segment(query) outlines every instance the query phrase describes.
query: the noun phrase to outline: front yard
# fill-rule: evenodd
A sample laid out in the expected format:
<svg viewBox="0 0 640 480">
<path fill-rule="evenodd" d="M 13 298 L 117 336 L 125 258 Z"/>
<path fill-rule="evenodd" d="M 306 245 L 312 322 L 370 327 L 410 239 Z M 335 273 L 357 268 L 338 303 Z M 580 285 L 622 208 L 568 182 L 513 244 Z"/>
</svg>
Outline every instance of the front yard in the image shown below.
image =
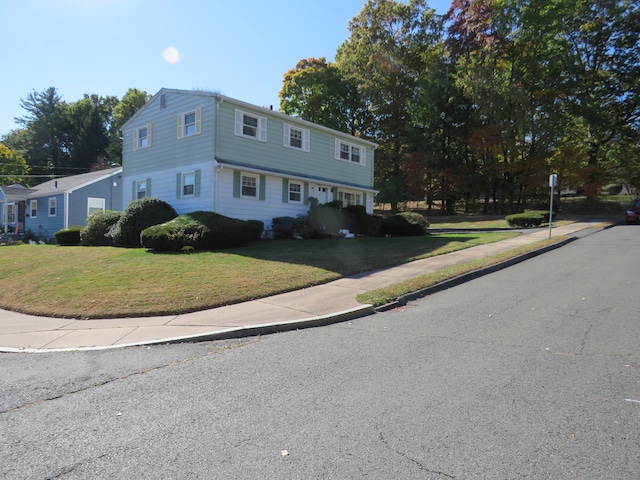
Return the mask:
<svg viewBox="0 0 640 480">
<path fill-rule="evenodd" d="M 100 318 L 173 314 L 195 311 L 240 302 L 328 282 L 346 276 L 504 239 L 518 234 L 511 232 L 430 235 L 419 237 L 368 238 L 315 240 L 261 241 L 246 247 L 227 250 L 172 254 L 154 254 L 145 250 L 108 247 L 66 247 L 46 245 L 23 245 L 0 248 L 0 308 L 38 315 L 77 318 Z"/>
</svg>

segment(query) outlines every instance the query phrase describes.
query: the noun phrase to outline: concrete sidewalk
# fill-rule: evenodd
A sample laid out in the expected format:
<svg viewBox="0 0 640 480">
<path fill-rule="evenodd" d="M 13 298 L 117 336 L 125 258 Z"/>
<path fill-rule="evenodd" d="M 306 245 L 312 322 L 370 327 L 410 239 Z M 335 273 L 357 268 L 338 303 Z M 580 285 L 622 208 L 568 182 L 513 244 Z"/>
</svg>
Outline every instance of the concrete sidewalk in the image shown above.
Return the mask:
<svg viewBox="0 0 640 480">
<path fill-rule="evenodd" d="M 479 246 L 394 267 L 344 278 L 322 285 L 239 304 L 186 314 L 154 317 L 88 320 L 76 320 L 30 316 L 0 309 L 0 352 L 45 352 L 110 348 L 187 341 L 201 341 L 264 334 L 312 326 L 324 325 L 372 314 L 374 310 L 372 306 L 358 303 L 355 299 L 358 294 L 461 263 L 503 252 L 548 238 L 549 230 L 539 230 L 510 239 Z M 608 221 L 596 219 L 553 228 L 552 235 L 569 239 L 596 231 L 612 224 Z"/>
</svg>

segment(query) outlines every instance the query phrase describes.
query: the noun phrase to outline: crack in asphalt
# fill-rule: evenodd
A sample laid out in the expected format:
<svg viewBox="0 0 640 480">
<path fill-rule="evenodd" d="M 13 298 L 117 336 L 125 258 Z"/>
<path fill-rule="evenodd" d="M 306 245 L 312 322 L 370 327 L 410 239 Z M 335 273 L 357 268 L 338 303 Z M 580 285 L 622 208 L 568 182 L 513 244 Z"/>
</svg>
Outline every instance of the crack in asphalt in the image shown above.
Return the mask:
<svg viewBox="0 0 640 480">
<path fill-rule="evenodd" d="M 23 409 L 40 405 L 44 403 L 60 399 L 95 388 L 100 387 L 123 380 L 177 365 L 188 363 L 229 350 L 251 345 L 261 341 L 261 336 L 250 341 L 239 344 L 235 344 L 222 346 L 202 354 L 190 357 L 149 368 L 136 371 L 87 386 L 46 398 L 38 400 L 4 410 L 0 411 L 0 415 Z"/>
</svg>

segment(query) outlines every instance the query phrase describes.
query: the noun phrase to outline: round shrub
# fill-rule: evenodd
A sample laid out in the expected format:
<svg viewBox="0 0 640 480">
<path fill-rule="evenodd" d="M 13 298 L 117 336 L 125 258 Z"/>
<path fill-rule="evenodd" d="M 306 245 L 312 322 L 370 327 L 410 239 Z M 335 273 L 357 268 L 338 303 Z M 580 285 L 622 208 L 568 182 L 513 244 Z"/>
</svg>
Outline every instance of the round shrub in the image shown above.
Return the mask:
<svg viewBox="0 0 640 480">
<path fill-rule="evenodd" d="M 527 211 L 522 213 L 514 214 L 506 216 L 505 219 L 510 226 L 515 227 L 521 227 L 523 228 L 540 226 L 548 217 L 548 212 L 539 211 L 535 210 Z"/>
<path fill-rule="evenodd" d="M 82 226 L 73 226 L 66 229 L 62 229 L 54 233 L 57 245 L 68 246 L 76 246 L 80 245 L 81 238 L 81 234 Z"/>
<path fill-rule="evenodd" d="M 179 251 L 186 247 L 197 249 L 231 248 L 244 245 L 257 238 L 261 235 L 262 227 L 259 235 L 257 221 L 245 221 L 231 218 L 213 212 L 197 211 L 176 218 L 162 224 L 149 227 L 143 230 L 140 236 L 142 245 L 147 248 L 157 251 Z"/>
<path fill-rule="evenodd" d="M 295 230 L 296 222 L 296 218 L 287 216 L 282 217 L 277 217 L 272 219 L 273 238 L 278 240 L 279 239 L 289 239 L 293 238 Z"/>
<path fill-rule="evenodd" d="M 160 200 L 155 198 L 147 197 L 135 200 L 129 204 L 118 221 L 109 231 L 108 236 L 111 237 L 115 246 L 124 247 L 136 247 L 141 245 L 140 240 L 140 235 L 143 230 L 151 226 L 161 224 L 176 218 L 177 214 L 174 208 L 166 202 Z"/>
<path fill-rule="evenodd" d="M 96 211 L 90 215 L 87 221 L 87 225 L 81 230 L 81 245 L 90 246 L 108 246 L 113 245 L 113 238 L 107 235 L 109 231 L 118 221 L 121 217 L 122 213 L 113 211 Z"/>
<path fill-rule="evenodd" d="M 393 236 L 417 236 L 425 234 L 430 223 L 421 215 L 415 212 L 401 212 L 383 219 L 382 226 L 382 230 L 383 234 Z"/>
</svg>

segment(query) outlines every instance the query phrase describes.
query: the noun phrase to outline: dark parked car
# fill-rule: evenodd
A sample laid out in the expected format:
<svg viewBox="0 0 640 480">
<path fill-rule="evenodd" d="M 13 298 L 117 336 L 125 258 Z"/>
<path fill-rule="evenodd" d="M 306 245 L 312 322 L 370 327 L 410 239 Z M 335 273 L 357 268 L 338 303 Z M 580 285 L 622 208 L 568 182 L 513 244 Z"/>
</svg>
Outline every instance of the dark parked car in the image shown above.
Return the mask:
<svg viewBox="0 0 640 480">
<path fill-rule="evenodd" d="M 628 224 L 635 223 L 640 223 L 640 198 L 635 198 L 631 203 L 626 210 L 626 221 Z"/>
</svg>

